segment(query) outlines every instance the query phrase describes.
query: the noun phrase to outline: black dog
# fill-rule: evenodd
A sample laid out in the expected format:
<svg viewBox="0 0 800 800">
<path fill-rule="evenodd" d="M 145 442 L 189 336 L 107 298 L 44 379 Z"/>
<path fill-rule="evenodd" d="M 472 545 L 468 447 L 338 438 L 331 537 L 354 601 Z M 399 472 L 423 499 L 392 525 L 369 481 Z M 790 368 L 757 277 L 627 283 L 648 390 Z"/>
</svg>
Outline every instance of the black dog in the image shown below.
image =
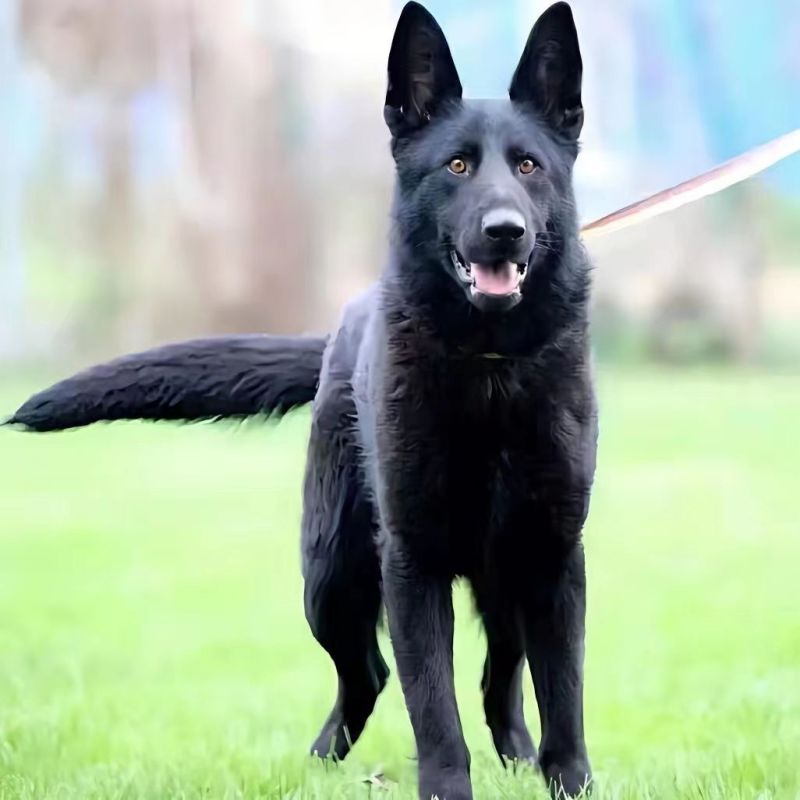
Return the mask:
<svg viewBox="0 0 800 800">
<path fill-rule="evenodd" d="M 375 637 L 381 605 L 385 603 L 396 662 L 418 747 L 420 798 L 471 799 L 469 754 L 463 737 L 453 686 L 451 584 L 460 575 L 470 582 L 486 629 L 487 651 L 482 683 L 487 724 L 502 760 L 536 761 L 537 753 L 523 719 L 521 682 L 526 655 L 530 664 L 543 728 L 538 762 L 552 790 L 575 795 L 590 782 L 582 709 L 585 590 L 584 554 L 581 541 L 595 465 L 596 419 L 587 334 L 588 262 L 579 240 L 571 178 L 582 121 L 580 53 L 570 7 L 560 2 L 546 11 L 534 26 L 509 88 L 510 101 L 461 101 L 461 86 L 444 36 L 432 16 L 413 2 L 403 10 L 390 50 L 385 114 L 397 169 L 390 256 L 379 285 L 346 308 L 339 330 L 329 339 L 257 337 L 198 340 L 123 358 L 68 379 L 28 401 L 10 421 L 41 431 L 121 418 L 192 419 L 278 413 L 314 400 L 305 487 L 302 540 L 306 613 L 312 632 L 334 660 L 339 679 L 337 701 L 311 750 L 342 759 L 361 733 L 389 674 Z"/>
</svg>

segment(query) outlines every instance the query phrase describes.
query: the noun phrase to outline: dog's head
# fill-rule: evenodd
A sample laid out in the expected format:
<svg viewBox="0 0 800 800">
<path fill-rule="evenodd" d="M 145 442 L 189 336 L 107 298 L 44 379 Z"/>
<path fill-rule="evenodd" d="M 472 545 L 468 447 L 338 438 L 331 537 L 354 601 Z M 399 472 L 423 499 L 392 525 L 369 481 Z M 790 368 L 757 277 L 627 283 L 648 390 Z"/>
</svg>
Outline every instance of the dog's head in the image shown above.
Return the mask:
<svg viewBox="0 0 800 800">
<path fill-rule="evenodd" d="M 503 311 L 514 307 L 522 297 L 529 274 L 535 270 L 539 255 L 548 248 L 549 234 L 556 232 L 559 213 L 571 205 L 571 174 L 583 119 L 581 96 L 582 63 L 572 13 L 567 3 L 559 2 L 543 13 L 532 29 L 509 88 L 509 101 L 462 101 L 462 87 L 445 37 L 434 18 L 419 3 L 409 2 L 401 12 L 388 61 L 388 85 L 384 115 L 391 132 L 398 179 L 395 212 L 406 230 L 412 230 L 416 255 L 440 264 L 476 307 L 485 311 Z"/>
</svg>

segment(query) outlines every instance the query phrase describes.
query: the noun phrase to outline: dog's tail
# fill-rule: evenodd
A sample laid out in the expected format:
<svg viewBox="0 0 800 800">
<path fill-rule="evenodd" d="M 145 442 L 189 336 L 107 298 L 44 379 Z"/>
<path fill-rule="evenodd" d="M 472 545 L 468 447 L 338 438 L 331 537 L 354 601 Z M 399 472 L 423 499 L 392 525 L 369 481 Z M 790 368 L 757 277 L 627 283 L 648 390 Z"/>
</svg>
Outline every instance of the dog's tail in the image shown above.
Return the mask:
<svg viewBox="0 0 800 800">
<path fill-rule="evenodd" d="M 326 338 L 249 335 L 230 337 L 208 338 L 172 344 L 119 358 L 90 368 L 58 383 L 30 398 L 4 423 L 39 432 L 79 427 L 102 421 L 133 419 L 197 421 L 210 419 L 241 418 L 256 415 L 279 416 L 312 400 L 316 392 Z"/>
</svg>

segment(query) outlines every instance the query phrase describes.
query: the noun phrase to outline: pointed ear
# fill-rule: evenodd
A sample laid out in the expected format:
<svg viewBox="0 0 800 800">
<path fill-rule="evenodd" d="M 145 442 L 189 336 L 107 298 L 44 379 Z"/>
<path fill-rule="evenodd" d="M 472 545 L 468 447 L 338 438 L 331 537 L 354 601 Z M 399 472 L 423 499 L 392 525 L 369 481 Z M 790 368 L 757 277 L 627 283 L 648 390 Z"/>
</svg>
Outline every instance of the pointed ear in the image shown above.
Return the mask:
<svg viewBox="0 0 800 800">
<path fill-rule="evenodd" d="M 582 63 L 576 30 L 571 10 L 566 2 L 558 2 L 543 13 L 533 27 L 518 65 L 513 76 L 509 90 L 510 99 L 515 102 L 529 103 L 540 112 L 555 130 L 571 140 L 577 140 L 583 123 L 583 110 L 581 99 Z"/>
<path fill-rule="evenodd" d="M 400 15 L 392 43 L 388 63 L 388 84 L 384 112 L 385 119 L 394 136 L 400 136 L 424 125 L 445 101 L 461 99 L 462 87 L 447 42 L 441 29 L 431 14 L 417 2 L 408 2 Z"/>
</svg>

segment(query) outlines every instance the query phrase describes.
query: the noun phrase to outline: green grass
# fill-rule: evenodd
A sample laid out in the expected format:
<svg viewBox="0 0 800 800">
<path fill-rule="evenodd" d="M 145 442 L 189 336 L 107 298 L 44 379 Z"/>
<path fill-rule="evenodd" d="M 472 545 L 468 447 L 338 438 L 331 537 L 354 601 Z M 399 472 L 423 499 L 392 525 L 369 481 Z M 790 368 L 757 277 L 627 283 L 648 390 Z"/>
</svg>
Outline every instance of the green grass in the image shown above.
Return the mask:
<svg viewBox="0 0 800 800">
<path fill-rule="evenodd" d="M 302 613 L 298 550 L 299 497 L 308 417 L 299 413 L 277 427 L 161 427 L 131 424 L 42 437 L 0 431 L 0 798 L 414 798 L 416 794 L 411 731 L 394 677 L 350 760 L 334 769 L 311 763 L 304 754 L 333 701 L 334 679 L 329 661 L 308 632 Z M 596 490 L 586 536 L 590 585 L 586 701 L 587 735 L 601 798 L 730 800 L 800 798 L 800 377 L 719 373 L 601 371 L 601 447 Z M 507 776 L 496 762 L 481 714 L 478 684 L 483 647 L 465 590 L 458 592 L 457 683 L 478 800 L 545 797 L 535 775 Z M 25 394 L 22 387 L 1 392 L 2 407 L 9 410 Z M 375 772 L 384 775 L 385 791 L 363 782 Z M 539 729 L 528 686 L 527 720 Z"/>
</svg>

